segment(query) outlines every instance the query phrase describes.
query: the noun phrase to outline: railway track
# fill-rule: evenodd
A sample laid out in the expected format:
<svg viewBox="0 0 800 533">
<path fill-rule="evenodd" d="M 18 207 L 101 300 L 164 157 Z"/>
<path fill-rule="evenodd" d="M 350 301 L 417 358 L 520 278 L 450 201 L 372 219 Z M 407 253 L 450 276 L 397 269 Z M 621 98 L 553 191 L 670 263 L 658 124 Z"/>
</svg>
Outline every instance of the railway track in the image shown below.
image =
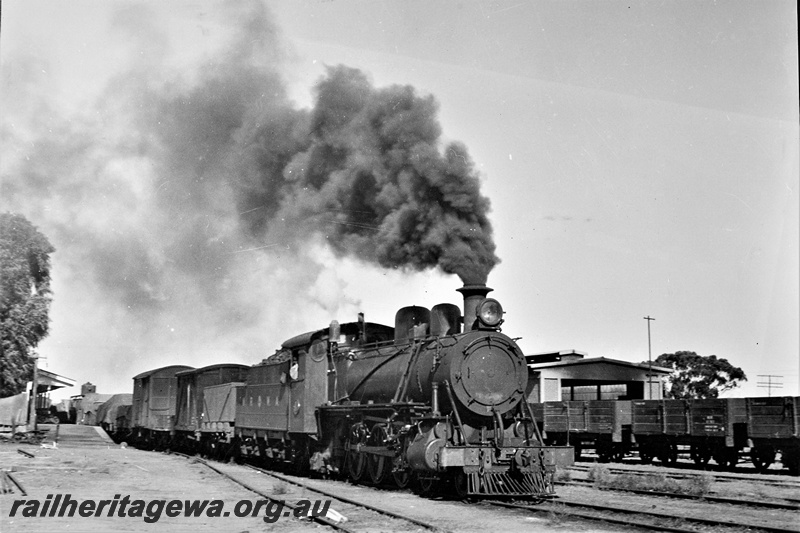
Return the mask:
<svg viewBox="0 0 800 533">
<path fill-rule="evenodd" d="M 698 533 L 698 531 L 707 531 L 710 527 L 715 532 L 724 530 L 753 532 L 760 531 L 771 533 L 797 533 L 800 529 L 730 521 L 726 520 L 703 518 L 673 513 L 648 511 L 619 506 L 581 502 L 565 499 L 560 499 L 536 505 L 492 501 L 484 502 L 489 505 L 540 513 L 552 513 L 564 516 L 655 531 L 665 531 L 677 533 Z"/>
<path fill-rule="evenodd" d="M 308 491 L 314 492 L 349 505 L 364 508 L 395 519 L 409 522 L 428 530 L 446 533 L 447 531 L 437 526 L 424 521 L 385 509 L 338 495 L 332 492 L 322 490 L 275 473 L 252 465 L 247 465 L 248 467 L 262 474 L 296 486 Z"/>
<path fill-rule="evenodd" d="M 625 488 L 600 486 L 595 488 L 599 490 L 604 490 L 658 497 L 699 501 L 713 503 L 718 503 L 736 506 L 759 507 L 770 509 L 774 509 L 800 511 L 800 503 L 786 503 L 745 499 L 718 497 L 705 494 L 704 495 L 673 492 L 662 492 L 650 490 L 644 490 Z M 589 480 L 573 480 L 568 482 L 558 482 L 555 484 L 567 486 L 571 485 L 578 486 L 592 484 L 593 482 Z M 798 500 L 787 499 L 781 498 L 788 502 Z"/>
<path fill-rule="evenodd" d="M 690 455 L 687 451 L 679 454 L 679 459 L 674 463 L 666 464 L 656 459 L 649 462 L 642 462 L 641 458 L 634 454 L 626 456 L 623 460 L 611 461 L 603 464 L 615 464 L 632 467 L 639 466 L 649 466 L 679 470 L 713 472 L 715 474 L 721 474 L 726 473 L 736 475 L 756 475 L 764 477 L 791 477 L 799 480 L 797 475 L 792 475 L 787 468 L 770 468 L 766 470 L 758 470 L 749 459 L 740 458 L 735 467 L 725 466 L 710 462 L 703 466 L 699 465 L 690 459 Z M 581 464 L 593 464 L 601 461 L 600 457 L 594 454 L 585 454 L 576 463 Z"/>
<path fill-rule="evenodd" d="M 502 501 L 485 501 L 478 504 L 521 510 L 544 515 L 550 520 L 558 521 L 561 517 L 600 522 L 613 526 L 625 526 L 648 530 L 681 533 L 696 533 L 700 531 L 762 531 L 770 533 L 800 533 L 792 518 L 800 508 L 798 504 L 683 494 L 590 486 L 588 482 L 559 482 L 578 491 L 565 494 L 560 498 L 535 505 Z M 207 462 L 196 457 L 184 456 L 203 465 L 267 500 L 281 502 L 291 511 L 295 508 L 289 502 L 310 498 L 311 493 L 332 501 L 331 507 L 348 518 L 348 522 L 341 522 L 324 515 L 310 518 L 317 523 L 338 531 L 355 533 L 374 530 L 399 531 L 411 528 L 415 530 L 444 531 L 442 527 L 341 494 L 320 486 L 320 482 L 310 483 L 251 465 L 241 465 L 250 470 L 250 475 L 230 472 L 230 466 Z M 679 506 L 667 503 L 668 499 L 680 499 L 687 502 Z M 624 496 L 597 496 L 601 493 L 625 493 Z M 749 505 L 753 510 L 742 510 Z M 630 471 L 617 469 L 625 474 Z"/>
<path fill-rule="evenodd" d="M 319 524 L 344 533 L 357 533 L 361 531 L 386 530 L 408 530 L 410 523 L 415 530 L 421 529 L 442 533 L 450 533 L 446 530 L 433 524 L 360 501 L 314 487 L 298 481 L 252 465 L 243 465 L 259 476 L 263 476 L 270 479 L 271 493 L 264 490 L 251 480 L 246 480 L 227 471 L 223 465 L 210 462 L 183 454 L 176 454 L 200 463 L 220 475 L 271 502 L 280 502 L 293 513 L 297 507 L 289 502 L 308 498 L 308 492 L 321 495 L 332 501 L 330 509 L 335 509 L 335 513 L 317 516 L 309 515 L 308 519 Z M 337 519 L 338 515 L 346 517 L 346 521 Z M 292 516 L 287 510 L 283 516 Z"/>
<path fill-rule="evenodd" d="M 771 479 L 763 475 L 751 474 L 741 474 L 712 471 L 694 470 L 686 473 L 669 471 L 648 469 L 626 468 L 610 467 L 603 464 L 603 466 L 610 474 L 624 474 L 648 476 L 653 475 L 662 475 L 672 479 L 694 479 L 706 475 L 712 475 L 715 481 L 728 482 L 746 482 L 781 487 L 796 488 L 800 489 L 800 480 L 792 479 L 783 480 L 779 479 Z M 580 472 L 590 472 L 594 466 L 576 464 L 565 469 Z"/>
</svg>

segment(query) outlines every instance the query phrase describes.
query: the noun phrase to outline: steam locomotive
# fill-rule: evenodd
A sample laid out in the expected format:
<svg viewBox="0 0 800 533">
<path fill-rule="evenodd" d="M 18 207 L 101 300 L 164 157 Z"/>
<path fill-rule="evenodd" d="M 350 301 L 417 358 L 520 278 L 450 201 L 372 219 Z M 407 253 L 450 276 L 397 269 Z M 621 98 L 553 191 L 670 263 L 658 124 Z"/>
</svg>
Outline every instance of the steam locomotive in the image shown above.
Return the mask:
<svg viewBox="0 0 800 533">
<path fill-rule="evenodd" d="M 401 488 L 411 485 L 422 494 L 444 490 L 462 497 L 514 497 L 543 498 L 553 496 L 556 466 L 573 464 L 572 446 L 546 446 L 525 395 L 529 373 L 522 352 L 514 341 L 500 331 L 504 314 L 499 301 L 485 296 L 492 290 L 484 285 L 466 285 L 458 290 L 464 299 L 464 314 L 455 304 L 438 304 L 431 309 L 415 306 L 401 308 L 396 314 L 394 328 L 359 320 L 301 334 L 285 341 L 275 354 L 252 367 L 224 364 L 198 369 L 172 365 L 135 376 L 132 407 L 117 420 L 118 437 L 149 447 L 177 447 L 214 456 L 242 456 L 299 473 L 345 477 L 356 483 L 391 484 Z"/>
</svg>

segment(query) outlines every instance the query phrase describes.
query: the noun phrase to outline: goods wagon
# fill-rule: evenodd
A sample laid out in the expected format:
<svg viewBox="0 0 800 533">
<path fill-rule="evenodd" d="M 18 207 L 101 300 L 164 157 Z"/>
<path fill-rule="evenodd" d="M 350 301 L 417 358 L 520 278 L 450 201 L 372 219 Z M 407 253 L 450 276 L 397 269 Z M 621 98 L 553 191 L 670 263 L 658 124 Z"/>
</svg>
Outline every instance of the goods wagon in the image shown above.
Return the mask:
<svg viewBox="0 0 800 533">
<path fill-rule="evenodd" d="M 132 393 L 123 393 L 121 394 L 116 394 L 97 407 L 95 418 L 95 424 L 100 426 L 113 438 L 118 433 L 128 428 L 124 426 L 119 427 L 120 409 L 124 415 L 132 404 Z"/>
<path fill-rule="evenodd" d="M 746 419 L 744 399 L 704 399 L 700 400 L 633 400 L 632 405 L 632 416 L 631 431 L 642 461 L 647 463 L 656 457 L 663 463 L 671 465 L 678 460 L 679 446 L 689 447 L 691 456 L 695 463 L 702 466 L 712 458 L 722 466 L 733 467 L 737 464 L 740 450 L 746 445 L 745 429 Z"/>
<path fill-rule="evenodd" d="M 800 474 L 800 397 L 759 397 L 761 398 L 746 398 L 747 422 L 747 436 L 751 447 L 750 456 L 753 463 L 758 469 L 766 469 L 775 461 L 777 452 L 781 452 L 781 462 L 794 475 Z"/>
<path fill-rule="evenodd" d="M 175 444 L 189 452 L 202 451 L 212 456 L 219 454 L 219 444 L 228 443 L 232 440 L 238 389 L 244 385 L 250 367 L 240 364 L 215 364 L 198 369 L 180 371 L 176 375 L 177 388 L 175 432 Z"/>
<path fill-rule="evenodd" d="M 553 445 L 559 444 L 573 446 L 576 460 L 580 458 L 584 449 L 594 449 L 601 461 L 620 461 L 629 450 L 631 439 L 631 401 L 596 400 L 594 401 L 570 401 L 535 403 L 530 404 L 534 417 L 540 426 L 545 443 Z"/>
<path fill-rule="evenodd" d="M 169 446 L 174 432 L 176 410 L 177 386 L 177 372 L 193 369 L 184 365 L 171 365 L 142 373 L 133 377 L 134 385 L 132 399 L 131 419 L 132 437 L 134 441 L 146 447 L 164 448 Z"/>
</svg>

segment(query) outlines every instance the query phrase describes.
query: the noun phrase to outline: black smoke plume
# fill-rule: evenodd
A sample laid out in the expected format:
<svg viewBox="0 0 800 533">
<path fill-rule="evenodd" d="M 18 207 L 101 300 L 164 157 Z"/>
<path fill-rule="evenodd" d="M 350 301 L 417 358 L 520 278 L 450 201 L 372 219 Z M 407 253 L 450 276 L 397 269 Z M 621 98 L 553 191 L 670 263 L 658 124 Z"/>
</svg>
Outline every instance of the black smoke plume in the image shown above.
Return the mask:
<svg viewBox="0 0 800 533">
<path fill-rule="evenodd" d="M 419 97 L 410 85 L 375 89 L 361 71 L 343 66 L 332 67 L 316 87 L 316 104 L 299 128 L 300 134 L 290 146 L 264 157 L 253 157 L 242 174 L 259 176 L 259 195 L 247 187 L 237 190 L 247 230 L 254 236 L 277 225 L 298 235 L 308 231 L 322 232 L 332 248 L 342 255 L 351 254 L 389 268 L 425 269 L 439 266 L 444 272 L 459 275 L 466 283 L 483 283 L 496 261 L 488 217 L 489 201 L 480 194 L 478 177 L 464 146 L 456 142 L 442 147 L 440 126 L 436 120 L 437 105 L 433 97 Z M 263 136 L 284 137 L 297 128 L 274 122 L 253 132 L 243 139 L 243 149 L 265 154 Z"/>
<path fill-rule="evenodd" d="M 116 12 L 115 29 L 132 51 L 126 68 L 112 76 L 98 99 L 77 112 L 65 113 L 53 103 L 45 65 L 28 56 L 6 62 L 3 80 L 4 101 L 16 101 L 3 120 L 2 209 L 23 213 L 47 235 L 59 251 L 52 266 L 86 307 L 69 311 L 102 326 L 124 356 L 151 353 L 154 346 L 166 346 L 165 351 L 184 349 L 189 338 L 199 345 L 217 332 L 264 328 L 264 307 L 297 294 L 296 287 L 313 288 L 325 271 L 322 264 L 304 260 L 304 250 L 323 242 L 338 256 L 355 258 L 387 268 L 418 271 L 437 267 L 470 283 L 482 283 L 497 261 L 488 214 L 489 202 L 480 192 L 479 176 L 463 144 L 443 142 L 435 99 L 406 86 L 375 87 L 363 72 L 343 66 L 330 67 L 313 89 L 315 98 L 312 109 L 300 109 L 289 98 L 281 76 L 287 52 L 264 7 L 259 3 L 232 2 L 211 8 L 225 38 L 217 54 L 184 71 L 167 61 L 176 54 L 169 33 L 143 3 Z M 212 348 L 237 353 L 246 336 L 232 334 Z M 120 358 L 108 359 L 115 370 L 125 371 Z"/>
<path fill-rule="evenodd" d="M 356 257 L 385 267 L 417 270 L 438 267 L 447 273 L 459 275 L 465 283 L 483 283 L 497 260 L 488 216 L 489 201 L 479 193 L 479 179 L 465 147 L 459 143 L 442 144 L 436 102 L 432 96 L 418 96 L 411 86 L 373 87 L 364 73 L 351 67 L 331 67 L 315 87 L 316 101 L 312 110 L 295 110 L 286 103 L 278 80 L 256 72 L 220 72 L 187 94 L 176 95 L 166 100 L 150 94 L 160 104 L 152 108 L 147 129 L 158 132 L 160 141 L 170 153 L 183 155 L 169 159 L 168 175 L 184 177 L 179 190 L 188 202 L 201 202 L 188 207 L 193 214 L 223 187 L 232 193 L 243 231 L 252 242 L 302 242 L 310 234 L 319 232 L 339 255 Z"/>
</svg>

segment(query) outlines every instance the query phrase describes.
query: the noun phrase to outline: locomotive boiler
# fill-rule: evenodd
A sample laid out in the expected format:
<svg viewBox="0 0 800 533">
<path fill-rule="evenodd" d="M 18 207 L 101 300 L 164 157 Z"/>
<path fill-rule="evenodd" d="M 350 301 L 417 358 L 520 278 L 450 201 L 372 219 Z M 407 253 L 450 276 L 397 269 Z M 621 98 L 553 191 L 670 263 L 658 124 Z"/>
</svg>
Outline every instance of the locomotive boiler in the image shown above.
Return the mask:
<svg viewBox="0 0 800 533">
<path fill-rule="evenodd" d="M 466 295 L 465 302 L 468 311 L 465 323 L 472 325 L 463 334 L 459 331 L 461 316 L 457 305 L 439 304 L 429 312 L 426 308 L 414 306 L 401 309 L 396 315 L 394 344 L 363 351 L 355 358 L 356 352 L 345 363 L 346 381 L 342 397 L 362 403 L 378 403 L 408 401 L 421 402 L 438 399 L 444 409 L 456 409 L 463 420 L 472 420 L 504 414 L 516 407 L 523 398 L 528 378 L 524 357 L 516 343 L 498 330 L 502 320 L 502 309 L 497 301 L 484 296 L 491 290 L 484 286 L 469 286 L 459 289 Z M 435 383 L 448 388 L 434 392 Z"/>
<path fill-rule="evenodd" d="M 545 497 L 553 494 L 553 477 L 557 464 L 571 464 L 572 448 L 544 446 L 525 396 L 528 374 L 523 354 L 514 341 L 500 331 L 504 313 L 498 300 L 485 297 L 491 289 L 483 285 L 467 285 L 459 290 L 464 296 L 464 313 L 454 304 L 439 304 L 430 310 L 415 305 L 398 310 L 393 328 L 359 320 L 300 335 L 285 342 L 276 354 L 251 369 L 237 413 L 236 430 L 244 452 L 271 461 L 328 474 L 337 473 L 355 482 L 392 483 L 403 488 L 412 481 L 423 494 L 443 487 L 462 496 L 506 496 Z"/>
</svg>

